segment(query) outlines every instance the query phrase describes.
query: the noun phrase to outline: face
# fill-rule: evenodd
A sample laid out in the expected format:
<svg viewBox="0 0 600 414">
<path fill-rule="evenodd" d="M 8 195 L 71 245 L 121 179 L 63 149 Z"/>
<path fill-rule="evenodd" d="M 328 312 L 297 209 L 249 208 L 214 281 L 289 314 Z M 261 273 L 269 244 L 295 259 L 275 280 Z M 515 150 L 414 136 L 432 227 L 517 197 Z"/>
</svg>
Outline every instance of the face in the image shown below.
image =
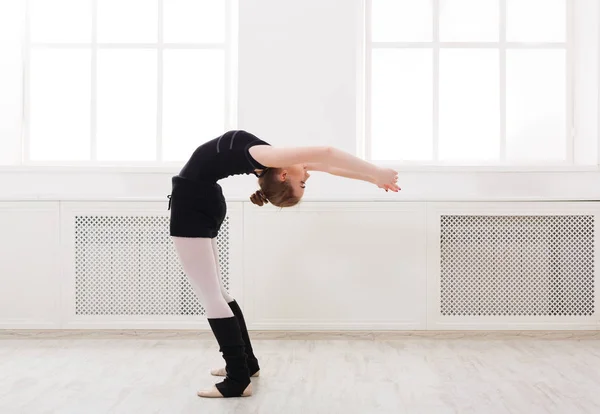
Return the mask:
<svg viewBox="0 0 600 414">
<path fill-rule="evenodd" d="M 294 189 L 296 196 L 301 197 L 303 196 L 305 190 L 306 183 L 310 176 L 308 172 L 305 164 L 296 164 L 282 170 L 282 179 L 287 181 L 291 184 Z"/>
</svg>

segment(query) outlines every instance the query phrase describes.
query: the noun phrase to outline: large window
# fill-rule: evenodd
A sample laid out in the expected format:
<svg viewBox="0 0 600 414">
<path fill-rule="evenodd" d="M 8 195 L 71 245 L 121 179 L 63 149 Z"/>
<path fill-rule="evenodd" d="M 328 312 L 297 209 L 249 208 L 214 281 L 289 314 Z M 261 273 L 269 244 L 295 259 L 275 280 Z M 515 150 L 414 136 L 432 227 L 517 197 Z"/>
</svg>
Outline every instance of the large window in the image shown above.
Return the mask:
<svg viewBox="0 0 600 414">
<path fill-rule="evenodd" d="M 198 143 L 233 126 L 232 45 L 230 0 L 29 0 L 27 6 L 27 32 L 25 49 L 24 158 L 25 163 L 154 163 L 184 160 Z"/>
<path fill-rule="evenodd" d="M 573 105 L 572 6 L 569 0 L 369 0 L 367 6 L 367 57 L 366 154 L 370 159 L 414 163 L 453 164 L 573 164 Z"/>
</svg>

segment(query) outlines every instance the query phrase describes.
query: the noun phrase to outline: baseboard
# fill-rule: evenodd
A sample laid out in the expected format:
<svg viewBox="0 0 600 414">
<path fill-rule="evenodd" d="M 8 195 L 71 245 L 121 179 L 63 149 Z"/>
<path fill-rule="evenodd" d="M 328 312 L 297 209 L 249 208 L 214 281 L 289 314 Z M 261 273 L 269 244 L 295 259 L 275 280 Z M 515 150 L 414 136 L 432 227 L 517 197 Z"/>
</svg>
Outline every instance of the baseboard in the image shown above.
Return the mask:
<svg viewBox="0 0 600 414">
<path fill-rule="evenodd" d="M 595 330 L 583 331 L 579 330 L 571 331 L 564 330 L 556 331 L 440 331 L 273 331 L 250 331 L 252 338 L 256 340 L 412 340 L 427 339 L 450 340 L 470 339 L 477 340 L 537 339 L 546 340 L 600 340 L 600 331 Z M 185 340 L 215 340 L 210 330 L 64 330 L 0 329 L 0 340 L 22 340 L 37 339 L 41 340 L 64 339 L 110 339 L 137 340 L 144 339 Z"/>
</svg>

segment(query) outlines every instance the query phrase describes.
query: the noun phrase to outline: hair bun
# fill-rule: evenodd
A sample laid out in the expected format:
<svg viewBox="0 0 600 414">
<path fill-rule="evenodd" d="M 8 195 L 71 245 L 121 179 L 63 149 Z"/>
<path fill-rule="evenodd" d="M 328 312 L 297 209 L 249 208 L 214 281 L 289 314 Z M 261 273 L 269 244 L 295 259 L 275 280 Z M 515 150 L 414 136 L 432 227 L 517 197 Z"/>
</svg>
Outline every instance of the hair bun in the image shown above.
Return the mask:
<svg viewBox="0 0 600 414">
<path fill-rule="evenodd" d="M 250 196 L 250 200 L 255 204 L 259 206 L 263 206 L 263 205 L 268 203 L 268 200 L 264 193 L 260 190 L 259 190 Z"/>
</svg>

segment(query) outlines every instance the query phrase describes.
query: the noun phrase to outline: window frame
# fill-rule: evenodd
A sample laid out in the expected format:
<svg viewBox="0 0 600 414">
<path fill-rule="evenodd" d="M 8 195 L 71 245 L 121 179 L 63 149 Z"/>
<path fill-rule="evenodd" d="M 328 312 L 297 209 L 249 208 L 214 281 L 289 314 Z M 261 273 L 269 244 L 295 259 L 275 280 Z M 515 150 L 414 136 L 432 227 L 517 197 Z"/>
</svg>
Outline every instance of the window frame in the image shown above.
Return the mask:
<svg viewBox="0 0 600 414">
<path fill-rule="evenodd" d="M 237 0 L 223 0 L 225 4 L 225 37 L 223 43 L 167 42 L 163 42 L 164 0 L 157 0 L 157 43 L 102 43 L 97 41 L 98 2 L 103 0 L 91 0 L 91 39 L 90 43 L 32 42 L 31 37 L 30 6 L 31 0 L 25 0 L 25 15 L 23 45 L 23 104 L 20 165 L 26 167 L 37 167 L 43 170 L 47 167 L 69 168 L 74 167 L 99 167 L 100 171 L 112 166 L 128 170 L 132 167 L 155 167 L 162 170 L 169 170 L 181 164 L 181 161 L 163 161 L 162 115 L 163 105 L 163 55 L 165 50 L 223 50 L 224 54 L 224 130 L 236 129 L 237 121 L 237 58 L 238 8 Z M 91 50 L 90 135 L 90 158 L 86 160 L 35 161 L 30 158 L 31 143 L 30 136 L 30 83 L 31 51 L 44 49 Z M 156 67 L 157 71 L 157 94 L 155 151 L 155 159 L 151 161 L 101 161 L 97 159 L 97 143 L 96 130 L 97 108 L 96 104 L 97 90 L 97 50 L 139 50 L 148 49 L 157 51 Z"/>
<path fill-rule="evenodd" d="M 574 30 L 576 23 L 574 9 L 574 0 L 566 0 L 566 42 L 555 43 L 551 42 L 506 42 L 506 20 L 507 0 L 499 0 L 499 42 L 441 42 L 439 37 L 440 20 L 440 0 L 432 0 L 432 42 L 373 42 L 372 37 L 372 0 L 363 0 L 361 7 L 361 28 L 362 35 L 359 41 L 362 59 L 358 98 L 359 104 L 357 125 L 358 129 L 357 153 L 367 160 L 404 170 L 433 171 L 444 169 L 467 171 L 584 171 L 597 170 L 599 165 L 578 164 L 575 159 L 575 147 L 577 139 L 575 122 L 576 116 L 575 84 L 576 80 L 574 75 L 577 63 L 574 57 Z M 373 142 L 371 134 L 371 97 L 372 51 L 378 49 L 430 49 L 433 56 L 433 111 L 432 158 L 426 161 L 385 161 L 373 160 L 371 152 Z M 499 50 L 500 98 L 500 137 L 499 160 L 490 162 L 478 161 L 467 162 L 439 161 L 439 58 L 441 49 L 470 49 L 492 49 Z M 566 95 L 565 162 L 534 162 L 510 161 L 506 159 L 506 50 L 531 49 L 545 50 L 558 48 L 566 51 Z M 600 148 L 597 149 L 599 154 L 596 158 L 600 161 Z M 597 122 L 600 126 L 600 116 Z"/>
</svg>

